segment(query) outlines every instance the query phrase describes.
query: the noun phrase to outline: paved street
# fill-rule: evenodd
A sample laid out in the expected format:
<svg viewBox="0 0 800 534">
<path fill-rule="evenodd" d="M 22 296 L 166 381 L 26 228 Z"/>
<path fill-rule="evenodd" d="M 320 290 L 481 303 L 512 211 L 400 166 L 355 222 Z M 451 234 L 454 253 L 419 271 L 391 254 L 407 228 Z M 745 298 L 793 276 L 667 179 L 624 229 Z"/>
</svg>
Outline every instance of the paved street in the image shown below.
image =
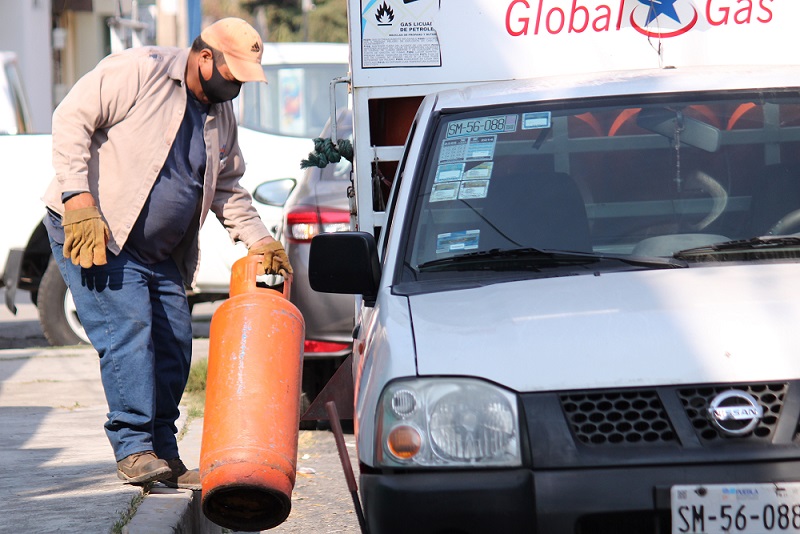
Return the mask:
<svg viewBox="0 0 800 534">
<path fill-rule="evenodd" d="M 0 532 L 109 532 L 141 494 L 140 488 L 122 484 L 116 477 L 114 460 L 102 427 L 105 417 L 106 407 L 99 376 L 96 353 L 90 347 L 58 349 L 48 347 L 39 327 L 34 306 L 20 298 L 19 313 L 16 317 L 3 308 L 0 314 L 0 393 L 0 485 Z M 300 434 L 297 481 L 293 497 L 293 510 L 286 522 L 268 532 L 303 533 L 358 532 L 358 524 L 342 473 L 332 433 L 323 431 L 305 431 Z M 182 455 L 191 468 L 198 464 L 203 420 L 196 419 L 188 424 L 185 436 L 180 443 Z M 153 514 L 167 526 L 171 518 L 157 516 L 161 508 L 148 504 L 159 499 L 151 495 L 140 506 L 141 517 L 134 516 L 129 533 L 151 532 Z M 207 356 L 207 333 L 211 310 L 206 313 L 200 307 L 195 314 L 196 322 L 195 357 Z M 356 465 L 352 435 L 346 437 L 352 463 Z M 150 517 L 150 524 L 140 521 L 146 516 Z"/>
</svg>

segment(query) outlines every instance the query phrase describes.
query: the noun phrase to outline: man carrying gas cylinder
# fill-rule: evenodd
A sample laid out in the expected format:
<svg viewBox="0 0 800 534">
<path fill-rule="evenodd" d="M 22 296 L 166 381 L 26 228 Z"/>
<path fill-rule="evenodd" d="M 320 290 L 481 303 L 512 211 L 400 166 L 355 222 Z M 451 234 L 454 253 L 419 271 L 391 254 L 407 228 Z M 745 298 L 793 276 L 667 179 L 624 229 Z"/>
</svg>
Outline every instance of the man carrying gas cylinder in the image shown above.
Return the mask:
<svg viewBox="0 0 800 534">
<path fill-rule="evenodd" d="M 199 264 L 198 232 L 210 209 L 236 241 L 244 242 L 251 254 L 264 255 L 258 273 L 293 273 L 283 247 L 271 237 L 239 181 L 245 169 L 237 139 L 237 126 L 231 102 L 245 82 L 266 82 L 261 60 L 263 45 L 259 34 L 243 19 L 225 18 L 204 29 L 189 49 L 148 46 L 110 55 L 79 80 L 54 113 L 52 125 L 54 178 L 43 198 L 47 208 L 46 225 L 55 259 L 74 299 L 79 318 L 100 358 L 101 376 L 109 408 L 105 429 L 116 457 L 118 477 L 132 485 L 160 481 L 171 487 L 200 489 L 199 472 L 185 468 L 178 451 L 175 425 L 191 362 L 192 324 L 185 288 L 193 283 Z"/>
</svg>

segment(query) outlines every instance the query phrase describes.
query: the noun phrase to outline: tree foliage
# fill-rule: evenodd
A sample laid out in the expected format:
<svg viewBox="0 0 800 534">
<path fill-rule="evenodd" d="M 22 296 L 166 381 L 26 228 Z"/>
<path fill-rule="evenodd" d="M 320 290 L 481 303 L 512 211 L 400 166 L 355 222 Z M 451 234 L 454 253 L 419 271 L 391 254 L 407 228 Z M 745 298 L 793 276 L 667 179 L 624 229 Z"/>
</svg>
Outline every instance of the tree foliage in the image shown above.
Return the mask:
<svg viewBox="0 0 800 534">
<path fill-rule="evenodd" d="M 304 16 L 302 9 L 302 0 L 202 0 L 203 17 L 210 22 L 224 17 L 233 16 L 244 18 L 260 31 L 265 41 L 272 42 L 293 42 L 307 40 L 313 42 L 347 42 L 346 0 L 313 0 L 313 8 Z"/>
</svg>

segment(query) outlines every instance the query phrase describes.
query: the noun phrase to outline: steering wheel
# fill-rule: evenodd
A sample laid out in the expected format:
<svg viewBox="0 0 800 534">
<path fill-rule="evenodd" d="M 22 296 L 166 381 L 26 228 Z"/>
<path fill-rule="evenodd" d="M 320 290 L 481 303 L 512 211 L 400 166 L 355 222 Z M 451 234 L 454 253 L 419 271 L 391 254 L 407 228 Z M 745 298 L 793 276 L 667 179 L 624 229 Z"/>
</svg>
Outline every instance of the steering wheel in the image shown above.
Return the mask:
<svg viewBox="0 0 800 534">
<path fill-rule="evenodd" d="M 768 235 L 785 235 L 800 232 L 800 209 L 797 209 L 788 213 L 773 225 L 766 234 Z M 795 231 L 790 232 L 790 228 Z"/>
<path fill-rule="evenodd" d="M 712 198 L 713 202 L 712 207 L 708 214 L 700 221 L 691 225 L 693 230 L 699 231 L 704 229 L 716 220 L 724 211 L 727 205 L 728 199 L 728 194 L 724 187 L 716 180 L 704 172 L 697 170 L 690 180 L 707 192 Z"/>
</svg>

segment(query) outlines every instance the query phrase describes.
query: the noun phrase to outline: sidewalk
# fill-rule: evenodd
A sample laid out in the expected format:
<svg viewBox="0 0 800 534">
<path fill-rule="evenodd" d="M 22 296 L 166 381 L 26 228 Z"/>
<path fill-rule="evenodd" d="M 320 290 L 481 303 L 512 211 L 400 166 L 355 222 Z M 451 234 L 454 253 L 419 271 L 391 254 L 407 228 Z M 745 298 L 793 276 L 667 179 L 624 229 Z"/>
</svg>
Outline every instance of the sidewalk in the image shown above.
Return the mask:
<svg viewBox="0 0 800 534">
<path fill-rule="evenodd" d="M 28 302 L 18 302 L 19 313 L 15 316 L 0 306 L 0 487 L 0 534 L 15 532 L 104 534 L 108 533 L 157 534 L 176 532 L 183 534 L 218 534 L 223 530 L 204 519 L 200 506 L 200 492 L 169 489 L 157 484 L 143 500 L 141 488 L 124 484 L 117 477 L 113 454 L 103 429 L 107 407 L 102 389 L 96 352 L 91 347 L 51 348 L 42 334 L 35 307 Z M 334 438 L 330 432 L 302 431 L 299 440 L 297 479 L 292 498 L 292 512 L 285 523 L 269 531 L 278 534 L 338 533 L 360 532 L 358 522 L 344 477 Z M 188 467 L 196 468 L 199 464 L 203 419 L 188 421 L 183 416 L 178 422 L 178 428 L 187 427 L 179 442 L 181 455 Z M 214 305 L 199 305 L 195 308 L 194 335 L 194 361 L 208 356 L 208 327 Z M 352 465 L 358 467 L 354 437 L 345 437 Z M 133 518 L 129 517 L 132 504 L 138 504 Z"/>
<path fill-rule="evenodd" d="M 142 499 L 142 488 L 121 483 L 116 474 L 116 467 L 110 446 L 103 430 L 107 407 L 100 380 L 96 351 L 90 348 L 77 347 L 60 349 L 46 348 L 0 350 L 0 499 L 0 532 L 70 532 L 93 533 L 126 532 L 131 534 L 177 532 L 190 533 L 221 532 L 220 528 L 206 520 L 199 508 L 199 492 L 169 489 L 155 484 L 150 494 Z M 189 468 L 198 467 L 202 429 L 202 419 L 190 421 L 186 432 L 179 444 L 182 457 Z M 194 339 L 194 360 L 207 356 L 208 339 Z M 138 509 L 129 523 L 130 510 L 138 503 Z M 178 423 L 180 429 L 186 422 L 183 416 Z"/>
</svg>

